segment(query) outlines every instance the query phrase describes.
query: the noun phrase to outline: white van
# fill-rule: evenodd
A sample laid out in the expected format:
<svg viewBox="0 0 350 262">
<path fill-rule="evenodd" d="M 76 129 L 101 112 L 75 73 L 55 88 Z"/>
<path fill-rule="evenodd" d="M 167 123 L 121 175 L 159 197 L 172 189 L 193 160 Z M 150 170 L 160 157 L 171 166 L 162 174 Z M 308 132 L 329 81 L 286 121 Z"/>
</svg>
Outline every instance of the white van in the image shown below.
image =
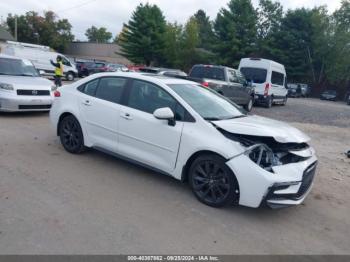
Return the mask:
<svg viewBox="0 0 350 262">
<path fill-rule="evenodd" d="M 52 52 L 48 46 L 44 46 L 24 43 L 8 41 L 7 42 L 4 49 L 2 53 L 13 56 L 23 59 L 27 59 L 31 61 L 37 70 L 42 71 L 44 75 L 54 75 L 54 69 L 55 69 L 53 65 L 51 65 L 50 60 L 56 61 L 56 57 L 59 55 L 63 58 L 64 70 L 65 78 L 70 81 L 73 81 L 78 74 L 75 64 L 63 55 L 55 52 Z"/>
<path fill-rule="evenodd" d="M 288 89 L 286 87 L 287 77 L 285 67 L 281 64 L 270 60 L 257 58 L 243 58 L 240 62 L 239 69 L 244 75 L 248 81 L 251 81 L 253 86 L 255 89 L 255 103 L 264 105 L 269 108 L 276 103 L 284 105 L 286 104 L 287 100 Z"/>
</svg>

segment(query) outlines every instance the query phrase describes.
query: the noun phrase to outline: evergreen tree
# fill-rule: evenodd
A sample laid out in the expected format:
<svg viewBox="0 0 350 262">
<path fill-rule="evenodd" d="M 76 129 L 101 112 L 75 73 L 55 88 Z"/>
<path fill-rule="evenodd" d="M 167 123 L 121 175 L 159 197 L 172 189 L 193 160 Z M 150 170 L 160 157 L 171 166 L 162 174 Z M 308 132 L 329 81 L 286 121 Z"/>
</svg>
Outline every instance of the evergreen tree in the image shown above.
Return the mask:
<svg viewBox="0 0 350 262">
<path fill-rule="evenodd" d="M 204 11 L 200 9 L 194 15 L 194 19 L 196 20 L 198 27 L 199 35 L 199 42 L 198 47 L 203 48 L 207 50 L 211 50 L 213 45 L 215 41 L 215 37 L 212 24 L 209 18 Z"/>
<path fill-rule="evenodd" d="M 156 5 L 151 5 L 147 3 L 146 5 L 140 4 L 133 13 L 131 19 L 126 26 L 125 24 L 126 30 L 120 42 L 122 48 L 122 52 L 127 58 L 135 63 L 140 63 L 148 65 L 161 65 L 164 61 L 163 52 L 164 54 L 165 40 L 164 35 L 166 31 L 166 22 L 162 12 Z"/>
<path fill-rule="evenodd" d="M 241 58 L 246 57 L 254 53 L 257 49 L 257 22 L 258 20 L 257 13 L 250 0 L 231 0 L 228 4 L 228 9 L 221 9 L 215 21 L 214 27 L 217 40 L 215 47 L 215 49 L 218 53 L 220 58 L 219 62 L 226 65 L 233 66 L 237 66 Z"/>
</svg>

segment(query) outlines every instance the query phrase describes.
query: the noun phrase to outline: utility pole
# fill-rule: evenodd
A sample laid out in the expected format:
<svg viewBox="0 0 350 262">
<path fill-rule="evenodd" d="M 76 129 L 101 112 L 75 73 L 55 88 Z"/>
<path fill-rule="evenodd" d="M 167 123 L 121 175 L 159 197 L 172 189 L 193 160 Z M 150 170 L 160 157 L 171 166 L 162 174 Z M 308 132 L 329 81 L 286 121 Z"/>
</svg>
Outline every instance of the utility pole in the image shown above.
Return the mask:
<svg viewBox="0 0 350 262">
<path fill-rule="evenodd" d="M 15 33 L 14 31 L 15 37 L 16 42 L 18 39 L 18 33 L 17 18 L 17 14 L 15 17 Z"/>
</svg>

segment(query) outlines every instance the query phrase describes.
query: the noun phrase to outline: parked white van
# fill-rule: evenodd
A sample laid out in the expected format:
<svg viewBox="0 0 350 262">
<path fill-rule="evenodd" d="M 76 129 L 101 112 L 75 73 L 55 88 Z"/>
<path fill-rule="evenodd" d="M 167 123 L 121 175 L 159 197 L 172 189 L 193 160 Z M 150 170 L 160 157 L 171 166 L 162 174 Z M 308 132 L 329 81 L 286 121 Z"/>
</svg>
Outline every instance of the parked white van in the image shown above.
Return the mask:
<svg viewBox="0 0 350 262">
<path fill-rule="evenodd" d="M 62 61 L 64 65 L 64 70 L 65 78 L 70 81 L 73 81 L 78 74 L 75 64 L 66 57 L 60 53 L 52 52 L 48 46 L 44 46 L 25 43 L 9 41 L 7 41 L 6 45 L 2 53 L 9 55 L 17 57 L 23 59 L 27 59 L 31 61 L 37 70 L 42 71 L 44 75 L 54 75 L 54 66 L 50 64 L 50 60 L 56 61 L 56 58 L 59 54 L 62 58 Z"/>
<path fill-rule="evenodd" d="M 270 60 L 257 58 L 243 58 L 240 62 L 239 69 L 244 75 L 248 81 L 251 81 L 253 86 L 255 89 L 255 103 L 265 105 L 268 109 L 274 104 L 278 103 L 279 104 L 286 105 L 287 99 L 288 89 L 286 88 L 287 78 L 285 67 L 281 64 Z"/>
</svg>

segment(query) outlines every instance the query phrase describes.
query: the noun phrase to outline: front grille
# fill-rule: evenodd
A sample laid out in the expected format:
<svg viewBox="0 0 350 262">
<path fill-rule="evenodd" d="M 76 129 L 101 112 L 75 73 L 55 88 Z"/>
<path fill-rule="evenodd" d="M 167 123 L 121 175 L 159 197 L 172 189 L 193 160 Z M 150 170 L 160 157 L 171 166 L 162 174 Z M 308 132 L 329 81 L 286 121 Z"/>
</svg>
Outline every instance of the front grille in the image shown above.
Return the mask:
<svg viewBox="0 0 350 262">
<path fill-rule="evenodd" d="M 302 197 L 308 190 L 310 187 L 313 181 L 315 175 L 317 162 L 308 167 L 304 173 L 302 183 L 296 196 L 298 198 Z"/>
<path fill-rule="evenodd" d="M 29 110 L 44 109 L 50 109 L 51 107 L 51 105 L 20 105 L 17 107 L 21 110 Z"/>
<path fill-rule="evenodd" d="M 50 95 L 50 91 L 48 90 L 17 90 L 17 95 L 30 96 L 48 96 Z"/>
</svg>

